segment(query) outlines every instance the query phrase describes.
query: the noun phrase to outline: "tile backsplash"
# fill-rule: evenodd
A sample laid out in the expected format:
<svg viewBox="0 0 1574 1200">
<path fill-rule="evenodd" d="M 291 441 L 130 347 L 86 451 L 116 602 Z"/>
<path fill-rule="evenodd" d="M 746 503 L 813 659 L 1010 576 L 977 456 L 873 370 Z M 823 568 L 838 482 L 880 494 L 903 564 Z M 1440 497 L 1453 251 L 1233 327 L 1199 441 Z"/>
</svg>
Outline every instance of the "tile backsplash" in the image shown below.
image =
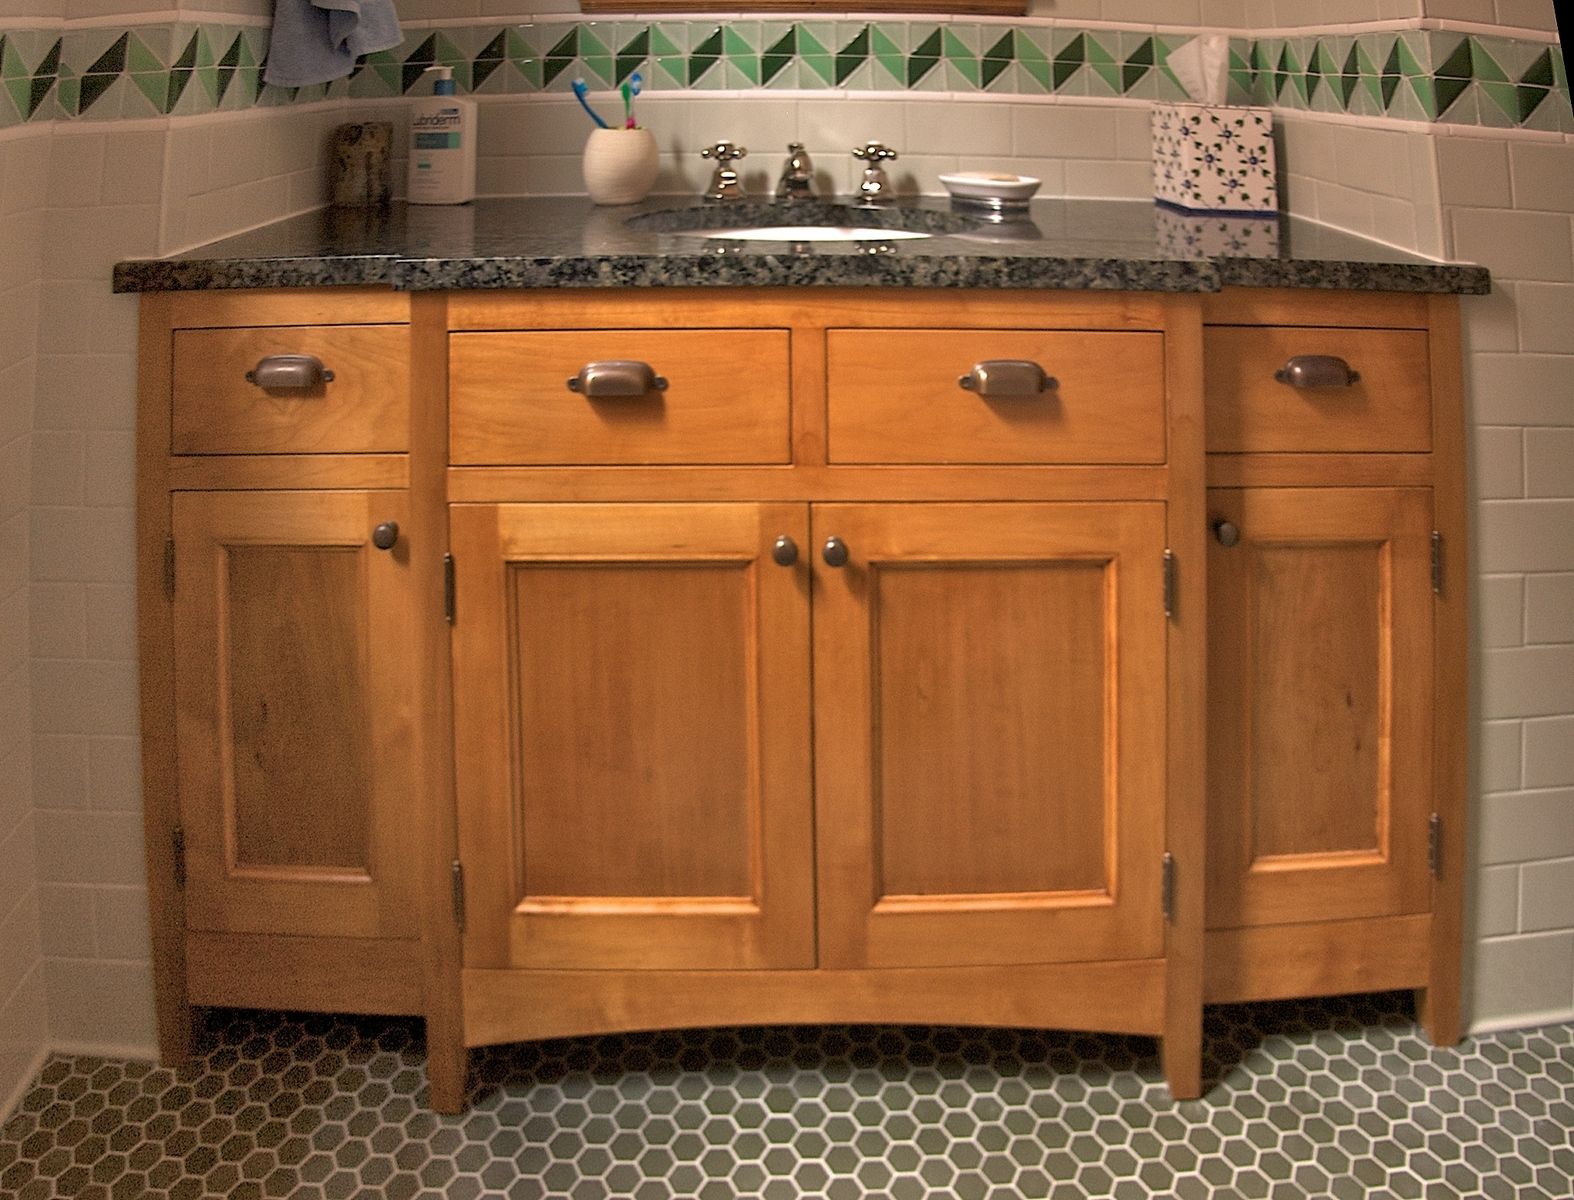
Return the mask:
<svg viewBox="0 0 1574 1200">
<path fill-rule="evenodd" d="M 66 30 L 12 29 L 0 34 L 0 128 L 29 121 L 154 117 L 343 99 L 384 99 L 407 94 L 429 65 L 451 67 L 462 90 L 485 96 L 567 92 L 571 81 L 583 77 L 594 90 L 613 90 L 638 70 L 650 92 L 728 92 L 891 93 L 938 98 L 985 96 L 1147 102 L 1193 100 L 1167 63 L 1170 54 L 1196 36 L 1195 31 L 1154 26 L 1122 28 L 1050 20 L 868 19 L 587 20 L 573 15 L 518 23 L 454 23 L 411 29 L 400 48 L 367 56 L 350 78 L 319 86 L 284 90 L 262 83 L 270 31 L 256 24 L 173 23 Z M 1232 37 L 1229 102 L 1364 117 L 1574 133 L 1565 62 L 1556 42 L 1433 29 L 1358 31 L 1343 27 L 1291 37 Z"/>
</svg>

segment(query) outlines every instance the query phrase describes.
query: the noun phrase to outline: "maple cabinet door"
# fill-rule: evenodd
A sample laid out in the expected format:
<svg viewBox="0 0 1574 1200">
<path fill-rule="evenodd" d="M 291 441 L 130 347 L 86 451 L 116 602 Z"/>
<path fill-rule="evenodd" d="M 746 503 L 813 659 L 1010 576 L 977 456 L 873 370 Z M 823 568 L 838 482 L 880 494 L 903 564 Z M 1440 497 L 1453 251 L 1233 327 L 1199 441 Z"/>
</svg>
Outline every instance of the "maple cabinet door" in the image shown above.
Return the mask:
<svg viewBox="0 0 1574 1200">
<path fill-rule="evenodd" d="M 413 937 L 417 934 L 412 739 L 412 684 L 406 661 L 412 644 L 409 554 L 402 540 L 385 551 L 373 547 L 374 528 L 407 519 L 401 492 L 214 492 L 176 494 L 172 499 L 176 570 L 174 603 L 177 772 L 187 867 L 185 895 L 188 927 L 205 931 L 365 937 Z"/>
<path fill-rule="evenodd" d="M 1249 488 L 1209 490 L 1211 520 L 1230 524 L 1239 541 L 1227 547 L 1216 534 L 1209 547 L 1209 926 L 1221 928 L 1418 913 L 1430 909 L 1427 845 L 1432 792 L 1433 600 L 1431 589 L 1431 493 L 1425 488 Z"/>
<path fill-rule="evenodd" d="M 808 691 L 808 584 L 803 560 L 782 566 L 772 556 L 776 538 L 807 542 L 806 505 L 721 504 L 459 504 L 450 509 L 458 613 L 453 633 L 457 782 L 466 896 L 465 966 L 539 968 L 756 968 L 813 966 L 814 954 Z"/>
<path fill-rule="evenodd" d="M 815 506 L 814 685 L 821 964 L 839 967 L 980 965 L 1155 957 L 1164 953 L 1161 904 L 1166 724 L 1166 620 L 1163 609 L 1164 505 L 1135 503 L 829 504 Z M 831 537 L 847 552 L 844 566 L 828 565 L 823 545 Z"/>
</svg>

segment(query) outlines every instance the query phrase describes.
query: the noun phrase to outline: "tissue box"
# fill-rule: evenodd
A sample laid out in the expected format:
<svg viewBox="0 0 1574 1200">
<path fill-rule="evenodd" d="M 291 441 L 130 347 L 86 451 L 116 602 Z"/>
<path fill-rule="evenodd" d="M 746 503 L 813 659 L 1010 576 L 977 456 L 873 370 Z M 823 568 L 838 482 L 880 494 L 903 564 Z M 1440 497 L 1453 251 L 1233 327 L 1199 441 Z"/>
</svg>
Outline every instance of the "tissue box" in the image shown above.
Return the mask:
<svg viewBox="0 0 1574 1200">
<path fill-rule="evenodd" d="M 1162 103 L 1152 110 L 1154 189 L 1155 200 L 1183 211 L 1257 215 L 1277 214 L 1278 204 L 1271 113 L 1267 108 Z"/>
<path fill-rule="evenodd" d="M 1277 256 L 1280 248 L 1280 222 L 1278 216 L 1244 216 L 1215 213 L 1206 215 L 1179 212 L 1161 205 L 1154 210 L 1157 247 L 1167 257 L 1190 259 L 1229 257 L 1263 258 Z"/>
</svg>

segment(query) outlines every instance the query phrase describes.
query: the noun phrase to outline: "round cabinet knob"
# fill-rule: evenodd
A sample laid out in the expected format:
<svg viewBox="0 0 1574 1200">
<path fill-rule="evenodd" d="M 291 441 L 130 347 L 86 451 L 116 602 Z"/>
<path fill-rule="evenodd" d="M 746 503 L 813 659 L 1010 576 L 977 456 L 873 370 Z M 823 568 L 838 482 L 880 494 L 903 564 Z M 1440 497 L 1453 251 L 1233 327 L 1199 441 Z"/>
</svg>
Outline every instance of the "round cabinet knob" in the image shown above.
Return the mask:
<svg viewBox="0 0 1574 1200">
<path fill-rule="evenodd" d="M 389 521 L 377 524 L 372 534 L 372 540 L 375 547 L 385 551 L 392 549 L 399 537 L 399 525 L 395 522 Z"/>
<path fill-rule="evenodd" d="M 794 565 L 798 558 L 798 548 L 795 542 L 791 537 L 784 535 L 777 538 L 773 544 L 771 553 L 775 563 L 785 567 Z"/>
<path fill-rule="evenodd" d="M 1214 522 L 1212 528 L 1216 540 L 1223 546 L 1227 548 L 1235 546 L 1239 542 L 1240 536 L 1239 528 L 1230 521 L 1221 519 Z"/>
<path fill-rule="evenodd" d="M 825 563 L 834 568 L 841 568 L 848 562 L 849 552 L 845 543 L 839 537 L 831 536 L 825 542 L 822 551 L 822 556 Z"/>
</svg>

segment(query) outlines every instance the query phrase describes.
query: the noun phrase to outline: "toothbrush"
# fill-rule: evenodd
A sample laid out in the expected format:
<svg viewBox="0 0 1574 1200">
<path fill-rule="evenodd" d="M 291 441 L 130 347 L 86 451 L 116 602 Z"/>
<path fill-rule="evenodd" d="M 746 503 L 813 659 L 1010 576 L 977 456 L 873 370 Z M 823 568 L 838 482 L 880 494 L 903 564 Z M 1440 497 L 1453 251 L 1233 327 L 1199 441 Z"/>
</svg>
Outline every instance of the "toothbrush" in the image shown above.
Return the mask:
<svg viewBox="0 0 1574 1200">
<path fill-rule="evenodd" d="M 622 88 L 625 105 L 625 129 L 637 129 L 635 120 L 632 114 L 632 98 L 639 95 L 642 87 L 642 76 L 636 70 Z"/>
<path fill-rule="evenodd" d="M 572 81 L 572 90 L 582 108 L 599 128 L 606 129 L 611 128 L 590 106 L 587 99 L 588 86 L 581 77 Z"/>
</svg>

